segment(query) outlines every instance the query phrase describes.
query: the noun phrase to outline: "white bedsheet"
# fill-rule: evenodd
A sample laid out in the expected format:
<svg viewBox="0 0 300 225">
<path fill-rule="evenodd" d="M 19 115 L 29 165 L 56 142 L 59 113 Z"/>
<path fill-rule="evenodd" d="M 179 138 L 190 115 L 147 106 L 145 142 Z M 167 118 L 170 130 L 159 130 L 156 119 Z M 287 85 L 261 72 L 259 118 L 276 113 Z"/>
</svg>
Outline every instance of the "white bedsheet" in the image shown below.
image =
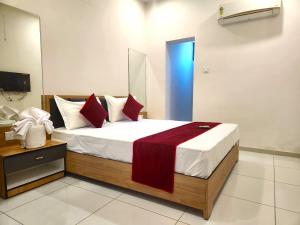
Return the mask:
<svg viewBox="0 0 300 225">
<path fill-rule="evenodd" d="M 79 153 L 89 154 L 100 157 L 110 159 L 131 163 L 132 161 L 132 154 L 133 142 L 140 138 L 166 130 L 188 123 L 188 122 L 164 120 L 143 119 L 137 122 L 129 121 L 123 121 L 111 123 L 107 123 L 101 128 L 94 128 L 88 127 L 71 130 L 66 130 L 66 128 L 61 128 L 55 129 L 52 135 L 52 140 L 59 140 L 67 142 L 67 149 Z M 239 135 L 238 124 L 223 123 L 208 131 L 196 137 L 177 146 L 176 157 L 176 166 L 175 171 L 186 175 L 207 178 L 213 171 L 226 155 L 234 144 L 239 140 Z"/>
</svg>

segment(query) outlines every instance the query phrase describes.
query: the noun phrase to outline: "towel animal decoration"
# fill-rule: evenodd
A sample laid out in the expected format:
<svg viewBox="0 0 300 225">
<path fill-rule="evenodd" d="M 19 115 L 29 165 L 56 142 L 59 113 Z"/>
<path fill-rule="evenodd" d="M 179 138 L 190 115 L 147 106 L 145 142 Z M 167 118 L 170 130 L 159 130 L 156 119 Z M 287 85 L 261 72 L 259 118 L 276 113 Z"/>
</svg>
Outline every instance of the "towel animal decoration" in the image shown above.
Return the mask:
<svg viewBox="0 0 300 225">
<path fill-rule="evenodd" d="M 45 129 L 48 134 L 52 134 L 54 129 L 53 124 L 53 122 L 49 119 L 51 115 L 47 112 L 38 108 L 30 107 L 23 111 L 19 114 L 19 121 L 13 124 L 12 130 L 15 132 L 15 137 L 20 140 L 25 140 L 30 128 L 36 126 L 43 125 Z"/>
</svg>

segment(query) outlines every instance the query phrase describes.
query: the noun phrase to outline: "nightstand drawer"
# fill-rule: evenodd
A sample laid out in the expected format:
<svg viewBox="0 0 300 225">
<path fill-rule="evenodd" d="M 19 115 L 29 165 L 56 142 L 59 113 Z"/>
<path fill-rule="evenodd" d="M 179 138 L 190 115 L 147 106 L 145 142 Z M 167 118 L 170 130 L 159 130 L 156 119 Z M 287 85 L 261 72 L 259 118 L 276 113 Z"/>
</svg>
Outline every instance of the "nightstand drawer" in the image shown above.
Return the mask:
<svg viewBox="0 0 300 225">
<path fill-rule="evenodd" d="M 67 145 L 63 144 L 62 145 L 58 145 L 53 147 L 46 148 L 39 150 L 26 153 L 12 156 L 5 158 L 4 163 L 4 169 L 6 174 L 31 167 L 56 160 L 65 157 L 66 151 L 66 146 Z"/>
</svg>

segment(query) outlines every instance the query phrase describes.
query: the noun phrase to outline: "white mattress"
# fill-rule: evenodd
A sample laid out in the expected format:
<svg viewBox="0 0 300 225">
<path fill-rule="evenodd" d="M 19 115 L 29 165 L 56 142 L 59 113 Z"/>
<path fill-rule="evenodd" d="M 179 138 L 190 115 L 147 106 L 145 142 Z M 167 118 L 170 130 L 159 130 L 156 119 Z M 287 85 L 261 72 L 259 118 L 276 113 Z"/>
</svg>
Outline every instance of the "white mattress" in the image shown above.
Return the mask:
<svg viewBox="0 0 300 225">
<path fill-rule="evenodd" d="M 133 142 L 138 139 L 147 136 L 188 123 L 188 122 L 164 120 L 143 119 L 137 122 L 129 121 L 123 121 L 111 123 L 107 123 L 101 128 L 93 128 L 89 127 L 72 130 L 68 130 L 65 128 L 59 128 L 55 130 L 52 136 L 52 140 L 59 140 L 67 142 L 67 148 L 72 151 L 80 153 L 88 154 L 104 158 L 130 163 L 132 162 L 132 154 Z M 175 171 L 186 175 L 207 178 L 209 176 L 230 150 L 234 144 L 238 141 L 239 137 L 238 125 L 234 124 L 224 123 L 196 137 L 177 146 L 176 157 L 176 166 Z"/>
</svg>

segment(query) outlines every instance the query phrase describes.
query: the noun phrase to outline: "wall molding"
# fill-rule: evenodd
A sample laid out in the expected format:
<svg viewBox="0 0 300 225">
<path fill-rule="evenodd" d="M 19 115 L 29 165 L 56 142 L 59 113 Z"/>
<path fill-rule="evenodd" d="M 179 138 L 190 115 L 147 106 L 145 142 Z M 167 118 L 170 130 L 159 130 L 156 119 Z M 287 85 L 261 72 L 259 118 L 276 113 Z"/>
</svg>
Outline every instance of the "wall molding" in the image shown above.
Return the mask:
<svg viewBox="0 0 300 225">
<path fill-rule="evenodd" d="M 288 152 L 285 151 L 271 150 L 264 149 L 254 148 L 239 146 L 240 150 L 245 151 L 261 153 L 268 154 L 283 156 L 287 156 L 292 157 L 300 158 L 300 153 Z"/>
</svg>

